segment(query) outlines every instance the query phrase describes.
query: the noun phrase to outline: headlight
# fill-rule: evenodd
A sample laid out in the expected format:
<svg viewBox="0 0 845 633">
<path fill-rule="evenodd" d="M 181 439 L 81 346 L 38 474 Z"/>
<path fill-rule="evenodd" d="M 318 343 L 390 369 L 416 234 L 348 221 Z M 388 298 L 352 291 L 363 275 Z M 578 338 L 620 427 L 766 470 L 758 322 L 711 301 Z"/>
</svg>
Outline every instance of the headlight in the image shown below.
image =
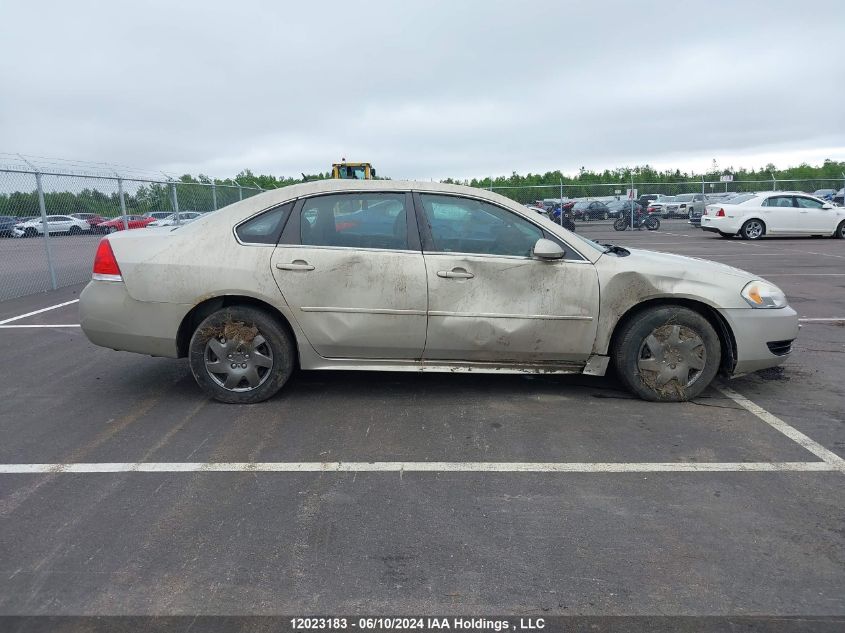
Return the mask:
<svg viewBox="0 0 845 633">
<path fill-rule="evenodd" d="M 742 290 L 741 295 L 750 306 L 754 308 L 782 308 L 787 306 L 787 300 L 784 293 L 777 287 L 769 283 L 763 281 L 755 280 L 747 284 Z"/>
</svg>

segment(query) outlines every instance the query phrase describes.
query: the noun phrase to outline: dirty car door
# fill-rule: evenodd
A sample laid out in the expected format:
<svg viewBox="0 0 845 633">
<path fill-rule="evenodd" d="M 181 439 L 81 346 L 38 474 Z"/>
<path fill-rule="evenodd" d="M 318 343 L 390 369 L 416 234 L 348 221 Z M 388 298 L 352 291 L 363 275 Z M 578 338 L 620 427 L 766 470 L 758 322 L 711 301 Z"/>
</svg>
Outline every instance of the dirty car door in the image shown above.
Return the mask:
<svg viewBox="0 0 845 633">
<path fill-rule="evenodd" d="M 568 246 L 565 259 L 550 261 L 533 258 L 532 249 L 538 239 L 551 236 L 541 228 L 516 213 L 484 201 L 446 195 L 418 194 L 416 199 L 421 209 L 419 220 L 423 225 L 424 250 L 429 296 L 429 317 L 424 359 L 445 360 L 537 362 L 542 361 L 585 361 L 591 353 L 596 332 L 599 300 L 597 275 L 593 265 Z"/>
<path fill-rule="evenodd" d="M 419 359 L 425 343 L 427 298 L 425 268 L 409 193 L 362 192 L 324 195 L 309 198 L 298 204 L 272 257 L 272 271 L 280 290 L 311 345 L 323 357 L 351 358 Z"/>
</svg>

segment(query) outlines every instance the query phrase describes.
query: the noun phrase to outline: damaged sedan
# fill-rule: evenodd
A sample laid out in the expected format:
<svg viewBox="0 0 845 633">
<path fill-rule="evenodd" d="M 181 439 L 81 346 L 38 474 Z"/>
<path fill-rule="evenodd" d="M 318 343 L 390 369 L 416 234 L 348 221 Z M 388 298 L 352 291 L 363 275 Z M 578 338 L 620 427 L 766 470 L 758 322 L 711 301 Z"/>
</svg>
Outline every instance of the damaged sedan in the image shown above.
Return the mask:
<svg viewBox="0 0 845 633">
<path fill-rule="evenodd" d="M 295 185 L 255 196 L 176 228 L 109 234 L 98 245 L 92 279 L 80 296 L 81 328 L 99 346 L 157 356 L 186 358 L 199 386 L 211 397 L 229 403 L 258 403 L 276 394 L 296 370 L 337 370 L 603 374 L 612 368 L 631 392 L 650 401 L 682 401 L 697 397 L 718 374 L 730 376 L 778 365 L 788 356 L 799 328 L 797 316 L 778 287 L 745 271 L 700 259 L 598 244 L 570 232 L 516 202 L 491 192 L 457 185 L 418 182 L 326 180 Z"/>
</svg>

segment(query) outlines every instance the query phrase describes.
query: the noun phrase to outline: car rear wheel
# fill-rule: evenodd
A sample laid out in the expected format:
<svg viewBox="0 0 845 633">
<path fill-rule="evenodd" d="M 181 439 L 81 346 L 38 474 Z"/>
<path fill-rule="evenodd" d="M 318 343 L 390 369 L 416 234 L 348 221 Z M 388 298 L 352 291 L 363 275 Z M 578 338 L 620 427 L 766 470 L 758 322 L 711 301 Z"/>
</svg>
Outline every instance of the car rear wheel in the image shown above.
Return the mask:
<svg viewBox="0 0 845 633">
<path fill-rule="evenodd" d="M 835 238 L 841 239 L 845 239 L 845 221 L 842 221 L 838 226 L 834 235 Z"/>
<path fill-rule="evenodd" d="M 743 239 L 754 240 L 761 238 L 765 233 L 765 226 L 762 221 L 756 219 L 752 219 L 745 222 L 740 230 L 740 234 Z"/>
<path fill-rule="evenodd" d="M 612 352 L 614 364 L 618 377 L 629 390 L 645 400 L 678 402 L 695 398 L 708 386 L 717 373 L 721 360 L 721 348 L 718 335 L 710 323 L 700 314 L 688 308 L 677 306 L 660 306 L 647 309 L 626 322 L 616 337 Z"/>
<path fill-rule="evenodd" d="M 291 376 L 295 362 L 295 345 L 289 332 L 274 318 L 262 310 L 248 306 L 231 306 L 219 310 L 203 320 L 195 330 L 189 345 L 189 359 L 191 370 L 199 386 L 214 399 L 227 403 L 245 404 L 261 402 L 275 395 Z"/>
</svg>

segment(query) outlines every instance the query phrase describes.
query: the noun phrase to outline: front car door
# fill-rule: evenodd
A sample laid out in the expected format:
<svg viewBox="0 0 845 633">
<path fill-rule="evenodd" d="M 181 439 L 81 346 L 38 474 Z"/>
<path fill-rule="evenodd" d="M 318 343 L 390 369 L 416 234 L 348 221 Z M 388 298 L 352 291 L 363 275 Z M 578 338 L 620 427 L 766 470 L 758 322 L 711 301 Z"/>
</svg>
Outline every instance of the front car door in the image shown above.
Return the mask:
<svg viewBox="0 0 845 633">
<path fill-rule="evenodd" d="M 451 195 L 421 193 L 415 195 L 424 251 L 429 298 L 427 331 L 424 359 L 523 363 L 557 361 L 583 362 L 590 356 L 596 334 L 599 300 L 597 275 L 594 266 L 574 249 L 521 215 L 483 200 Z M 554 239 L 566 249 L 566 259 L 550 261 L 534 259 L 532 250 L 537 240 L 544 237 Z"/>
<path fill-rule="evenodd" d="M 836 228 L 836 221 L 837 217 L 828 210 L 823 208 L 825 203 L 817 199 L 805 196 L 795 196 L 798 214 L 798 219 L 802 233 L 817 233 L 832 234 Z"/>
<path fill-rule="evenodd" d="M 318 354 L 326 358 L 420 359 L 425 344 L 427 297 L 425 265 L 419 243 L 419 235 L 410 194 L 403 192 L 366 192 L 318 195 L 298 201 L 271 259 L 272 272 L 280 290 L 305 335 Z"/>
</svg>

